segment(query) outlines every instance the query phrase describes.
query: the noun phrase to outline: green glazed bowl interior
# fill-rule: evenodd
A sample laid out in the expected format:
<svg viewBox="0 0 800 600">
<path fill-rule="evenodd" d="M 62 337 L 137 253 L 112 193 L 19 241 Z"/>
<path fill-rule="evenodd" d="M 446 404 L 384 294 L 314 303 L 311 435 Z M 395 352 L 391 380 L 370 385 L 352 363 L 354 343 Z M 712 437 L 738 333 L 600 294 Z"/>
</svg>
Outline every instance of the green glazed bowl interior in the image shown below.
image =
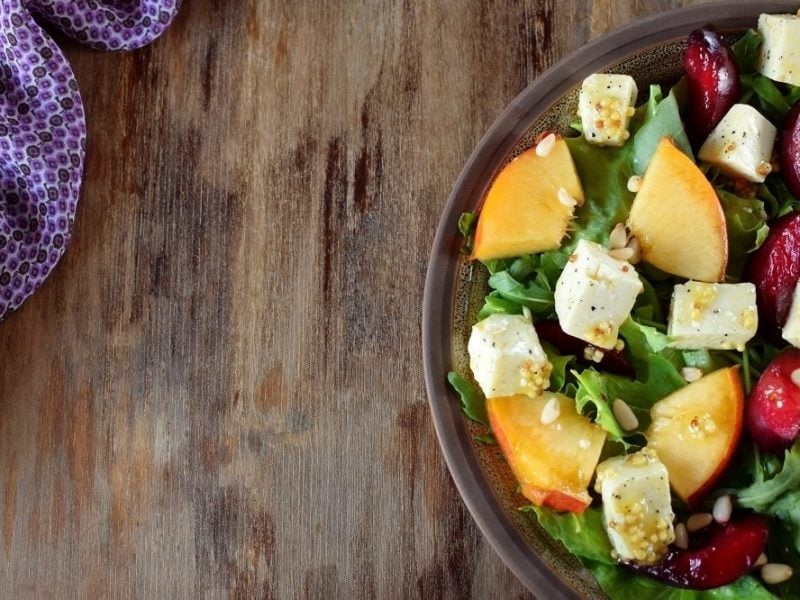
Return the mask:
<svg viewBox="0 0 800 600">
<path fill-rule="evenodd" d="M 437 435 L 453 479 L 471 514 L 496 551 L 526 587 L 543 598 L 594 598 L 603 596 L 589 572 L 539 527 L 534 518 L 517 510 L 528 502 L 516 492 L 517 484 L 497 447 L 475 443 L 473 436 L 484 431 L 464 418 L 458 398 L 446 385 L 446 373 L 452 370 L 468 374 L 467 339 L 487 289 L 483 266 L 470 264 L 461 253 L 463 242 L 456 225 L 462 212 L 478 210 L 489 185 L 500 168 L 525 149 L 545 130 L 566 132 L 576 113 L 578 89 L 585 76 L 602 71 L 629 74 L 635 78 L 643 100 L 651 83 L 671 84 L 680 77 L 682 55 L 688 33 L 709 23 L 726 36 L 736 36 L 756 25 L 759 13 L 795 13 L 800 1 L 718 2 L 686 8 L 641 20 L 587 45 L 545 72 L 514 99 L 481 140 L 457 180 L 439 224 L 429 264 L 424 295 L 423 318 L 423 357 L 427 391 Z"/>
</svg>

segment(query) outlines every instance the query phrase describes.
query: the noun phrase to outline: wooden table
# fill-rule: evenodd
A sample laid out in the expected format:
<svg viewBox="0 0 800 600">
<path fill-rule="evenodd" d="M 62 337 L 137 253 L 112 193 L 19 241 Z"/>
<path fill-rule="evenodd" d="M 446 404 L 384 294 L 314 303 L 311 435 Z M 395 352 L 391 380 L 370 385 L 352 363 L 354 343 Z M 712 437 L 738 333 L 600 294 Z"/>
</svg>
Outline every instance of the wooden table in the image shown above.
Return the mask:
<svg viewBox="0 0 800 600">
<path fill-rule="evenodd" d="M 528 595 L 478 532 L 453 486 L 434 437 L 422 377 L 420 338 L 421 297 L 429 247 L 451 186 L 476 142 L 505 105 L 545 68 L 588 40 L 637 17 L 692 2 L 613 0 L 355 2 L 188 0 L 172 29 L 153 46 L 131 54 L 101 55 L 59 38 L 74 66 L 87 107 L 89 128 L 87 170 L 72 245 L 46 285 L 0 327 L 0 598 L 185 598 L 520 597 Z"/>
</svg>

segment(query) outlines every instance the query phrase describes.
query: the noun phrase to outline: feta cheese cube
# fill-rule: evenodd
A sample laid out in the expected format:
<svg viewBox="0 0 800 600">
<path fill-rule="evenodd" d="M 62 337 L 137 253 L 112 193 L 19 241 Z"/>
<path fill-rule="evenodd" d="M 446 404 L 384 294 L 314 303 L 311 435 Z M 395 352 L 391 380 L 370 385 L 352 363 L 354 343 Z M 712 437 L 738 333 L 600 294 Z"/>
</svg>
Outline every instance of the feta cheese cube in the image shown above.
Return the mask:
<svg viewBox="0 0 800 600">
<path fill-rule="evenodd" d="M 638 90 L 634 79 L 628 75 L 608 74 L 593 74 L 583 81 L 579 97 L 579 114 L 581 118 L 585 137 L 588 142 L 599 145 L 620 146 L 631 136 L 628 130 L 630 119 L 634 113 Z"/>
<path fill-rule="evenodd" d="M 758 318 L 755 286 L 751 283 L 721 284 L 690 281 L 685 284 L 676 285 L 673 292 L 667 334 L 671 339 L 670 346 L 679 349 L 743 349 L 744 344 L 755 335 L 758 325 Z"/>
<path fill-rule="evenodd" d="M 759 16 L 758 31 L 763 39 L 757 66 L 758 71 L 767 77 L 773 80 L 794 85 L 800 85 L 800 19 L 794 14 L 763 14 Z"/>
<path fill-rule="evenodd" d="M 628 262 L 612 258 L 606 249 L 598 244 L 585 240 L 580 240 L 556 284 L 555 293 L 555 309 L 562 329 L 567 333 L 601 348 L 610 349 L 616 345 L 619 327 L 628 317 L 638 295 L 644 289 L 634 268 Z"/>
<path fill-rule="evenodd" d="M 640 451 L 626 456 L 617 456 L 606 460 L 597 467 L 595 489 L 602 496 L 603 520 L 617 559 L 642 564 L 653 564 L 661 558 L 675 538 L 673 525 L 674 515 L 672 508 L 667 469 L 652 448 L 645 448 Z"/>
<path fill-rule="evenodd" d="M 549 387 L 549 378 L 552 367 L 539 341 L 538 336 L 530 319 L 521 315 L 494 314 L 479 322 L 473 326 L 468 344 L 468 351 L 470 358 L 470 367 L 476 380 L 487 398 L 500 397 L 521 394 L 536 397 Z"/>
<path fill-rule="evenodd" d="M 794 293 L 787 320 L 782 330 L 782 338 L 794 346 L 800 348 L 800 280 L 795 287 Z"/>
<path fill-rule="evenodd" d="M 754 107 L 744 104 L 735 104 L 727 113 L 705 141 L 698 154 L 698 159 L 716 166 L 730 175 L 740 177 L 753 182 L 763 182 L 772 169 L 770 162 L 777 129 Z"/>
</svg>

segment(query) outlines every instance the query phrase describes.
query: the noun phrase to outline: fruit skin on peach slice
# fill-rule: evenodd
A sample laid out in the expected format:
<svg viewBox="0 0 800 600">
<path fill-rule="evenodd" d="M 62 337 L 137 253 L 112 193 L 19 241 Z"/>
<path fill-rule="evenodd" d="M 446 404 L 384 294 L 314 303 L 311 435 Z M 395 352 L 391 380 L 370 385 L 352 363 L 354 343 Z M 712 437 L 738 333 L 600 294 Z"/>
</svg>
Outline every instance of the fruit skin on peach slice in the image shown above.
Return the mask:
<svg viewBox="0 0 800 600">
<path fill-rule="evenodd" d="M 472 255 L 473 259 L 486 260 L 519 256 L 558 248 L 565 234 L 574 209 L 559 200 L 559 189 L 563 188 L 569 196 L 579 204 L 583 204 L 583 190 L 570 152 L 564 139 L 559 137 L 547 156 L 539 156 L 534 148 L 525 151 L 502 169 L 489 188 L 477 224 Z"/>
<path fill-rule="evenodd" d="M 651 407 L 652 422 L 645 435 L 649 447 L 653 448 L 667 469 L 672 490 L 691 507 L 696 507 L 724 473 L 734 453 L 741 435 L 743 422 L 744 398 L 738 366 L 718 370 L 674 392 Z"/>
<path fill-rule="evenodd" d="M 580 513 L 592 502 L 587 489 L 596 468 L 607 432 L 576 411 L 574 400 L 561 394 L 546 392 L 536 398 L 520 395 L 487 399 L 487 410 L 493 434 L 520 485 L 522 494 L 536 506 L 547 506 L 558 511 Z M 549 422 L 542 422 L 542 411 L 552 401 L 546 412 L 553 416 L 553 404 L 557 403 L 557 418 Z"/>
<path fill-rule="evenodd" d="M 704 282 L 720 282 L 724 278 L 728 257 L 728 243 L 725 216 L 714 188 L 699 168 L 668 138 L 664 138 L 659 144 L 644 175 L 641 187 L 633 202 L 627 224 L 631 232 L 637 237 L 642 250 L 643 260 L 668 273 Z"/>
</svg>

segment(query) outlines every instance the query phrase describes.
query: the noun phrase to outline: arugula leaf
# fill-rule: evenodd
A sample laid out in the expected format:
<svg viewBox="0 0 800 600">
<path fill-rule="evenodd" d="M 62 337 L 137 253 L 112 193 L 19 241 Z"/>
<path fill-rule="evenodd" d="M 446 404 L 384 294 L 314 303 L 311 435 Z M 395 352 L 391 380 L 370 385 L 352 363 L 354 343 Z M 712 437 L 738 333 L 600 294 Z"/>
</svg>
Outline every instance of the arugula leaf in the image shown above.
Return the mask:
<svg viewBox="0 0 800 600">
<path fill-rule="evenodd" d="M 489 286 L 498 292 L 499 297 L 529 308 L 535 314 L 548 317 L 554 315 L 554 294 L 552 290 L 543 287 L 534 281 L 526 286 L 514 279 L 508 271 L 500 271 L 489 277 Z"/>
<path fill-rule="evenodd" d="M 611 565 L 616 564 L 611 555 L 611 545 L 604 527 L 601 509 L 588 507 L 582 514 L 568 513 L 559 513 L 550 509 L 530 505 L 519 508 L 522 512 L 534 513 L 539 523 L 547 532 L 552 537 L 560 541 L 571 553 L 580 558 Z"/>
<path fill-rule="evenodd" d="M 756 72 L 756 67 L 759 54 L 759 50 L 762 42 L 762 37 L 756 30 L 750 29 L 731 47 L 738 64 L 740 72 L 746 74 Z"/>
<path fill-rule="evenodd" d="M 771 600 L 775 598 L 764 586 L 751 576 L 745 576 L 728 585 L 708 590 L 693 590 L 672 587 L 653 579 L 630 572 L 621 567 L 599 562 L 586 564 L 603 590 L 612 600 L 628 600 L 632 598 L 639 600 L 737 600 L 745 598 L 749 600 Z"/>
<path fill-rule="evenodd" d="M 549 390 L 553 392 L 561 392 L 566 383 L 567 377 L 567 366 L 576 358 L 572 355 L 560 355 L 555 347 L 546 342 L 542 341 L 542 346 L 552 367 L 550 378 L 550 385 Z"/>
<path fill-rule="evenodd" d="M 669 137 L 675 142 L 676 146 L 688 156 L 694 159 L 690 143 L 681 119 L 678 102 L 675 95 L 672 91 L 664 100 L 657 101 L 657 105 L 653 108 L 653 100 L 661 95 L 660 86 L 650 85 L 650 100 L 646 106 L 644 122 L 634 135 L 633 152 L 633 170 L 638 175 L 643 175 L 658 145 L 664 137 Z"/>
<path fill-rule="evenodd" d="M 770 507 L 768 513 L 776 517 L 784 524 L 786 529 L 791 532 L 793 544 L 798 552 L 800 552 L 800 490 L 796 489 L 785 494 Z"/>
<path fill-rule="evenodd" d="M 631 445 L 623 439 L 626 434 L 617 421 L 610 406 L 613 400 L 620 396 L 614 394 L 619 388 L 613 386 L 616 377 L 624 381 L 631 381 L 626 378 L 599 373 L 595 370 L 590 368 L 580 373 L 574 370 L 570 371 L 577 381 L 578 387 L 575 396 L 577 412 L 582 412 L 586 406 L 591 404 L 595 409 L 594 421 L 606 430 L 611 436 L 612 440 L 623 443 L 626 448 Z"/>
<path fill-rule="evenodd" d="M 758 73 L 741 76 L 743 87 L 752 89 L 757 106 L 764 115 L 777 126 L 780 126 L 784 118 L 789 111 L 791 107 L 778 88 L 772 80 Z"/>
<path fill-rule="evenodd" d="M 488 417 L 486 410 L 486 400 L 484 395 L 477 386 L 456 372 L 449 372 L 447 376 L 448 381 L 454 390 L 459 394 L 464 412 L 468 418 L 484 425 L 490 428 Z"/>
<path fill-rule="evenodd" d="M 764 512 L 783 494 L 800 486 L 800 444 L 795 444 L 791 449 L 786 451 L 783 466 L 780 472 L 772 478 L 762 482 L 758 481 L 738 492 L 738 502 L 743 506 L 759 512 Z"/>
<path fill-rule="evenodd" d="M 673 366 L 676 377 L 680 377 L 679 370 L 685 366 L 682 352 L 668 347 L 669 337 L 655 328 L 654 326 L 642 324 L 629 317 L 620 328 L 620 334 L 625 340 L 635 369 L 638 377 L 643 380 L 648 377 L 649 364 L 647 360 L 648 355 L 658 354 Z"/>
<path fill-rule="evenodd" d="M 650 410 L 654 404 L 678 389 L 686 385 L 685 381 L 672 363 L 662 356 L 655 354 L 648 354 L 644 359 L 644 372 L 639 381 L 622 376 L 599 372 L 591 368 L 579 373 L 572 371 L 579 385 L 576 395 L 576 406 L 580 412 L 591 403 L 596 411 L 595 421 L 608 431 L 613 441 L 618 441 L 630 446 L 622 437 L 634 433 L 623 431 L 614 417 L 611 405 L 615 399 L 620 398 L 629 405 L 639 420 L 639 429 L 646 429 L 650 422 Z"/>
<path fill-rule="evenodd" d="M 757 196 L 764 201 L 766 211 L 770 220 L 782 216 L 800 208 L 800 202 L 788 189 L 779 174 L 771 174 L 767 178 L 765 183 L 760 185 L 757 192 Z"/>
<path fill-rule="evenodd" d="M 477 316 L 477 320 L 480 321 L 493 314 L 499 313 L 504 314 L 521 314 L 522 310 L 521 305 L 516 302 L 503 298 L 497 291 L 493 291 L 485 297 L 483 306 Z"/>
<path fill-rule="evenodd" d="M 728 237 L 729 258 L 728 265 L 728 275 L 739 279 L 743 271 L 748 254 L 757 249 L 765 240 L 769 230 L 766 220 L 767 216 L 763 200 L 743 198 L 717 187 L 716 191 L 725 214 Z"/>
</svg>

